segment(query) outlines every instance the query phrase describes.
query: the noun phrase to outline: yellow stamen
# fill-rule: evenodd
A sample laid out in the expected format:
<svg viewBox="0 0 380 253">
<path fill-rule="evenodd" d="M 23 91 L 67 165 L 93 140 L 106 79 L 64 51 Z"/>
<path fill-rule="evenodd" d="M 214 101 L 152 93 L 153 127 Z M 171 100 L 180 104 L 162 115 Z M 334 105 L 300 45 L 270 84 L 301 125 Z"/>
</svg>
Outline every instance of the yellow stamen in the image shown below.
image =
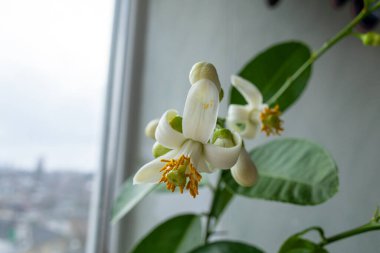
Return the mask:
<svg viewBox="0 0 380 253">
<path fill-rule="evenodd" d="M 194 198 L 199 194 L 198 190 L 198 186 L 200 181 L 202 177 L 195 167 L 194 167 L 190 161 L 190 157 L 182 155 L 177 159 L 172 159 L 168 160 L 163 158 L 161 161 L 167 163 L 161 168 L 160 172 L 162 172 L 162 176 L 159 182 L 166 183 L 166 188 L 171 191 L 174 192 L 177 186 L 179 187 L 181 194 L 182 194 L 185 187 L 189 191 L 190 195 Z"/>
<path fill-rule="evenodd" d="M 280 135 L 283 130 L 284 130 L 282 126 L 283 122 L 284 121 L 280 119 L 281 113 L 280 108 L 279 110 L 279 105 L 277 105 L 273 108 L 266 108 L 261 112 L 260 117 L 262 124 L 261 130 L 266 133 L 267 137 L 268 136 L 272 134 Z"/>
</svg>

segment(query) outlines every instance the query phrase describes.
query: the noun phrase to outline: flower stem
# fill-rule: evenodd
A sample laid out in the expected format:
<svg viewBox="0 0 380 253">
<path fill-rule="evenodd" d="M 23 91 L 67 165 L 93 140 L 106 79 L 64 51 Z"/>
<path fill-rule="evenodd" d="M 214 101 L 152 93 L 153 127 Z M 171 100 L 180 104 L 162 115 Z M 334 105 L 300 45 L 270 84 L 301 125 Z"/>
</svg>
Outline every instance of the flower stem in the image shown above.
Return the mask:
<svg viewBox="0 0 380 253">
<path fill-rule="evenodd" d="M 352 33 L 353 28 L 364 18 L 369 14 L 379 8 L 380 8 L 380 0 L 374 4 L 369 8 L 363 8 L 361 12 L 348 24 L 344 28 L 322 45 L 322 47 L 312 54 L 310 58 L 292 75 L 287 79 L 283 85 L 267 102 L 267 104 L 272 105 L 276 103 L 276 102 L 281 96 L 294 82 L 298 78 L 318 59 L 327 51 L 336 44 L 344 38 Z"/>
<path fill-rule="evenodd" d="M 364 225 L 357 228 L 340 233 L 331 237 L 328 237 L 321 241 L 323 242 L 319 243 L 319 246 L 324 246 L 331 243 L 350 237 L 367 232 L 376 230 L 380 230 L 380 225 L 379 223 L 371 222 L 369 223 Z"/>
<path fill-rule="evenodd" d="M 211 203 L 210 210 L 207 216 L 207 218 L 205 230 L 205 244 L 209 243 L 208 242 L 209 237 L 211 236 L 213 232 L 211 228 L 211 221 L 214 217 L 213 213 L 213 209 L 215 205 L 215 203 L 217 199 L 217 195 L 219 191 L 222 181 L 222 176 L 221 174 L 219 178 L 214 192 L 213 193 L 213 198 Z"/>
<path fill-rule="evenodd" d="M 215 233 L 214 229 L 219 220 L 219 219 L 232 199 L 233 199 L 234 194 L 231 192 L 223 181 L 223 173 L 220 173 L 220 177 L 214 192 L 213 197 L 211 204 L 209 213 L 207 215 L 207 221 L 205 231 L 205 244 L 207 244 L 210 236 Z"/>
</svg>

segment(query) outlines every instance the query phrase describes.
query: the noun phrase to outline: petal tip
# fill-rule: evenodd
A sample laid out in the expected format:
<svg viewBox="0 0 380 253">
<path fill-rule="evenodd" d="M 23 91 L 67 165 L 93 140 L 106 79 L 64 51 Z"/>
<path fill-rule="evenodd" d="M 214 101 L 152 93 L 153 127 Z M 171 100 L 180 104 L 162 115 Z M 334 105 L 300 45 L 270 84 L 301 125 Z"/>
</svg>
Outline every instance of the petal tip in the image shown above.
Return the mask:
<svg viewBox="0 0 380 253">
<path fill-rule="evenodd" d="M 251 187 L 256 183 L 258 178 L 258 174 L 257 169 L 255 165 L 251 160 L 246 150 L 242 148 L 239 158 L 237 162 L 231 169 L 231 174 L 235 181 L 240 185 L 244 187 Z"/>
</svg>

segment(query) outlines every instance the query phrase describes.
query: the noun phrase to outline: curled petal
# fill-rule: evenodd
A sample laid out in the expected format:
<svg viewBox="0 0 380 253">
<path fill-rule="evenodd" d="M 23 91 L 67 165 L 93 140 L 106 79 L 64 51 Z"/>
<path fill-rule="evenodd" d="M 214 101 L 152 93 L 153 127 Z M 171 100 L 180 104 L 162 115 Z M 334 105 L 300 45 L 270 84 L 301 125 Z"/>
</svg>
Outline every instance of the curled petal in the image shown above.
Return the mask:
<svg viewBox="0 0 380 253">
<path fill-rule="evenodd" d="M 228 114 L 226 120 L 226 124 L 227 128 L 237 132 L 244 138 L 254 138 L 259 131 L 259 124 L 260 126 L 259 117 L 259 111 L 255 109 L 250 108 L 250 106 L 234 105 L 230 105 L 228 109 Z"/>
<path fill-rule="evenodd" d="M 216 123 L 219 106 L 219 93 L 217 88 L 214 83 L 209 80 L 201 79 L 192 85 L 188 93 L 184 109 L 183 118 L 183 135 L 188 138 L 198 141 L 202 143 L 207 143 L 211 136 L 215 127 Z"/>
<path fill-rule="evenodd" d="M 255 122 L 250 121 L 245 127 L 243 131 L 240 133 L 243 138 L 251 139 L 256 137 L 257 134 L 260 130 L 260 123 L 257 121 L 253 121 Z"/>
<path fill-rule="evenodd" d="M 177 152 L 176 150 L 172 150 L 163 156 L 159 157 L 148 163 L 143 166 L 138 170 L 133 179 L 133 184 L 152 183 L 158 183 L 161 177 L 161 171 L 160 173 L 161 168 L 166 164 L 160 160 L 164 159 L 170 159 L 174 157 Z"/>
<path fill-rule="evenodd" d="M 227 119 L 226 124 L 228 128 L 237 132 L 244 138 L 249 139 L 255 138 L 260 129 L 260 123 L 257 121 L 251 122 L 253 121 L 242 122 L 238 121 L 234 121 L 230 120 Z"/>
<path fill-rule="evenodd" d="M 254 106 L 255 107 L 259 107 L 263 102 L 263 98 L 261 93 L 256 86 L 247 80 L 235 75 L 231 75 L 231 82 L 234 87 L 238 90 L 248 103 L 249 104 Z"/>
<path fill-rule="evenodd" d="M 167 110 L 163 115 L 159 121 L 155 134 L 155 137 L 158 142 L 162 145 L 168 148 L 173 149 L 179 148 L 185 140 L 185 138 L 182 133 L 179 132 L 172 128 L 170 124 L 169 125 L 170 120 L 171 120 L 178 115 L 177 111 L 173 110 Z"/>
<path fill-rule="evenodd" d="M 245 148 L 242 148 L 242 149 L 237 162 L 231 169 L 231 173 L 236 182 L 242 186 L 247 187 L 253 186 L 257 180 L 258 178 L 257 168 L 250 158 L 250 157 Z"/>
<path fill-rule="evenodd" d="M 228 169 L 232 167 L 236 162 L 239 156 L 241 148 L 242 148 L 242 142 L 241 138 L 238 133 L 232 132 L 235 145 L 231 147 L 223 147 L 208 143 L 204 146 L 205 157 L 208 162 L 213 166 L 211 167 L 222 169 Z"/>
<path fill-rule="evenodd" d="M 249 106 L 237 105 L 231 104 L 228 108 L 227 119 L 229 119 L 234 121 L 238 120 L 239 121 L 244 122 L 248 121 L 250 117 L 250 113 L 251 109 Z"/>
</svg>

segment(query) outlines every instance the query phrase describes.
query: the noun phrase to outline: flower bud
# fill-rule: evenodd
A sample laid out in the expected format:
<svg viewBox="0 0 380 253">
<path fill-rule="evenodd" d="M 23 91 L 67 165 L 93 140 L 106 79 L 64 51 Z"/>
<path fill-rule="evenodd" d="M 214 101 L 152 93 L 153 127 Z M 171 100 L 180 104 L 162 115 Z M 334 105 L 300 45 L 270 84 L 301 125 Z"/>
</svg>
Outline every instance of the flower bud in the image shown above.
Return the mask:
<svg viewBox="0 0 380 253">
<path fill-rule="evenodd" d="M 235 165 L 231 168 L 231 172 L 232 176 L 238 184 L 245 187 L 249 187 L 253 186 L 256 182 L 258 178 L 257 168 L 251 159 L 245 148 L 242 148 L 238 159 Z"/>
<path fill-rule="evenodd" d="M 149 122 L 145 128 L 145 135 L 150 138 L 154 140 L 155 140 L 155 134 L 159 121 L 158 119 L 154 119 Z"/>
<path fill-rule="evenodd" d="M 364 45 L 371 46 L 380 46 L 380 34 L 375 32 L 369 32 L 367 33 L 358 35 Z"/>
<path fill-rule="evenodd" d="M 159 157 L 169 152 L 171 149 L 165 147 L 157 142 L 153 145 L 152 152 L 152 153 L 154 157 L 155 158 Z"/>
<path fill-rule="evenodd" d="M 220 101 L 223 97 L 223 93 L 218 76 L 217 72 L 213 64 L 205 62 L 199 62 L 195 64 L 194 64 L 190 72 L 189 76 L 189 80 L 191 84 L 195 84 L 198 81 L 202 79 L 207 79 L 213 82 L 216 86 L 219 92 L 219 99 Z"/>
<path fill-rule="evenodd" d="M 213 144 L 222 147 L 226 147 L 226 148 L 235 146 L 234 138 L 233 135 L 230 130 L 223 128 L 219 129 L 217 129 L 215 130 L 213 135 L 212 142 Z"/>
</svg>

